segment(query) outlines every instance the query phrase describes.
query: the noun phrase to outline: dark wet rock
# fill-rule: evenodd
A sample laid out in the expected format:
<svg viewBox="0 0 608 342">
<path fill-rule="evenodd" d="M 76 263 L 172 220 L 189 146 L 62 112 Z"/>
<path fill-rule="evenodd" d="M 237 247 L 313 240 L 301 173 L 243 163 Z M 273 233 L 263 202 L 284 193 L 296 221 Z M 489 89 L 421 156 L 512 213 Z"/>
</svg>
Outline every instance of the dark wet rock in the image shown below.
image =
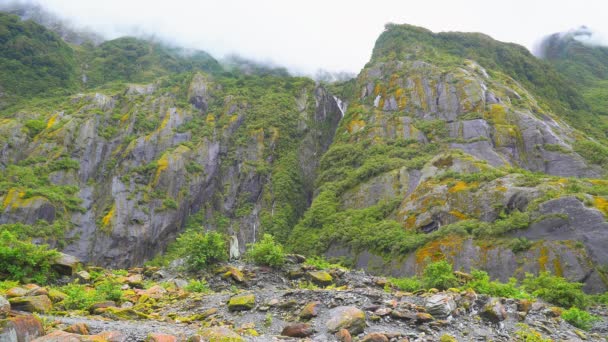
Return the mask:
<svg viewBox="0 0 608 342">
<path fill-rule="evenodd" d="M 286 326 L 282 331 L 280 335 L 291 337 L 305 338 L 314 334 L 314 330 L 310 324 L 304 323 L 294 323 Z"/>
</svg>

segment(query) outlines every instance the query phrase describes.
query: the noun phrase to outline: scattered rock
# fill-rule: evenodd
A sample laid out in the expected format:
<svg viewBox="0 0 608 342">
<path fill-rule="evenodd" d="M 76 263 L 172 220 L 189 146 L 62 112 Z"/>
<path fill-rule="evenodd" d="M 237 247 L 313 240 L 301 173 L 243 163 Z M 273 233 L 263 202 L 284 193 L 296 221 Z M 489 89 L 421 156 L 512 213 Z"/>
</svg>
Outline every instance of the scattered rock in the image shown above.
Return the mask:
<svg viewBox="0 0 608 342">
<path fill-rule="evenodd" d="M 107 342 L 123 342 L 127 341 L 125 336 L 122 332 L 116 331 L 106 331 L 102 332 L 97 335 Z"/>
<path fill-rule="evenodd" d="M 4 322 L 0 322 L 0 341 L 14 342 L 31 341 L 36 338 L 42 336 L 44 333 L 43 325 L 39 319 L 32 315 L 20 315 L 22 316 L 13 317 Z"/>
<path fill-rule="evenodd" d="M 4 297 L 0 295 L 0 317 L 6 316 L 10 312 L 11 308 L 9 301 Z"/>
<path fill-rule="evenodd" d="M 9 299 L 12 309 L 18 311 L 23 311 L 37 313 L 45 313 L 49 312 L 52 308 L 52 303 L 50 299 L 45 294 L 40 296 L 33 296 L 17 297 Z"/>
<path fill-rule="evenodd" d="M 28 292 L 28 290 L 21 287 L 16 287 L 9 289 L 6 293 L 6 297 L 10 299 L 11 298 L 26 296 L 26 295 Z"/>
<path fill-rule="evenodd" d="M 352 338 L 350 332 L 346 329 L 340 329 L 339 332 L 336 333 L 336 337 L 339 342 L 352 342 Z"/>
<path fill-rule="evenodd" d="M 282 331 L 280 335 L 291 337 L 305 338 L 314 334 L 314 330 L 310 324 L 304 323 L 294 323 L 286 326 Z"/>
<path fill-rule="evenodd" d="M 103 301 L 105 302 L 101 302 L 93 304 L 89 309 L 90 312 L 93 313 L 100 313 L 104 311 L 104 309 L 106 309 L 110 307 L 117 307 L 116 303 L 113 301 Z"/>
<path fill-rule="evenodd" d="M 446 318 L 450 316 L 452 312 L 457 308 L 456 304 L 452 296 L 445 294 L 437 294 L 432 296 L 427 299 L 425 305 L 426 311 L 435 317 L 440 318 Z"/>
<path fill-rule="evenodd" d="M 141 274 L 133 274 L 135 275 L 131 275 L 126 278 L 125 281 L 129 286 L 136 288 L 142 288 L 143 286 L 143 278 Z"/>
<path fill-rule="evenodd" d="M 154 334 L 151 334 L 147 337 L 146 342 L 177 342 L 177 337 L 176 337 L 172 335 L 156 333 L 152 333 Z"/>
<path fill-rule="evenodd" d="M 230 298 L 228 305 L 229 311 L 239 311 L 250 310 L 254 308 L 255 302 L 255 297 L 252 293 L 242 294 L 236 295 Z"/>
<path fill-rule="evenodd" d="M 332 309 L 329 314 L 331 318 L 326 323 L 327 328 L 330 333 L 335 333 L 343 329 L 347 329 L 352 334 L 359 334 L 366 328 L 366 317 L 364 312 L 357 308 L 352 306 L 343 306 Z"/>
<path fill-rule="evenodd" d="M 238 283 L 242 283 L 246 280 L 243 274 L 239 269 L 235 267 L 229 266 L 225 272 L 222 276 L 224 279 L 230 278 L 236 282 Z"/>
<path fill-rule="evenodd" d="M 94 336 L 81 335 L 67 332 L 59 330 L 55 330 L 49 334 L 35 339 L 31 342 L 99 342 L 103 341 L 101 337 L 93 335 Z"/>
<path fill-rule="evenodd" d="M 377 333 L 372 333 L 365 335 L 361 341 L 362 342 L 388 342 L 389 340 L 385 334 L 379 333 L 375 332 Z"/>
<path fill-rule="evenodd" d="M 433 320 L 433 316 L 427 313 L 422 312 L 418 312 L 417 314 L 416 312 L 416 322 L 419 324 L 429 322 Z"/>
<path fill-rule="evenodd" d="M 55 271 L 61 275 L 72 276 L 78 267 L 80 263 L 79 259 L 73 256 L 64 253 L 60 253 L 60 254 L 54 261 L 51 266 Z"/>
<path fill-rule="evenodd" d="M 318 301 L 313 301 L 315 302 L 311 302 L 307 303 L 301 311 L 299 315 L 300 319 L 310 319 L 317 316 L 318 314 L 320 302 Z"/>
<path fill-rule="evenodd" d="M 311 271 L 313 272 L 308 272 L 309 277 L 310 277 L 312 282 L 322 286 L 326 286 L 331 284 L 333 282 L 333 278 L 328 272 L 322 271 Z"/>
<path fill-rule="evenodd" d="M 72 333 L 83 335 L 89 335 L 89 327 L 84 323 L 77 323 L 70 326 L 63 331 L 65 331 L 71 333 Z"/>
<path fill-rule="evenodd" d="M 76 278 L 81 282 L 87 283 L 91 280 L 91 276 L 88 271 L 83 270 L 76 273 Z"/>
<path fill-rule="evenodd" d="M 481 317 L 493 323 L 497 323 L 504 320 L 506 317 L 506 311 L 500 300 L 496 299 L 491 299 L 489 303 L 485 306 L 483 310 L 480 314 Z"/>
</svg>

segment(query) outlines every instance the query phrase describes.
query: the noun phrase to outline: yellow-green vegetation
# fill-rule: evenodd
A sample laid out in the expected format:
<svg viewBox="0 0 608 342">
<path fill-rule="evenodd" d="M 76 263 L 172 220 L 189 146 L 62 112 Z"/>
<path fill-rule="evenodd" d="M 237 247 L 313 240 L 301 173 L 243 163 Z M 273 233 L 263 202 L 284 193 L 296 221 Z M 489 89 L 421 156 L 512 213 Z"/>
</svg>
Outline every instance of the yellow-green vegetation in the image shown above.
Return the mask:
<svg viewBox="0 0 608 342">
<path fill-rule="evenodd" d="M 285 262 L 285 253 L 281 244 L 276 242 L 271 234 L 264 234 L 261 240 L 248 246 L 247 257 L 248 258 L 257 264 L 274 267 L 281 267 Z"/>
<path fill-rule="evenodd" d="M 59 254 L 56 250 L 50 249 L 45 245 L 35 245 L 16 236 L 5 230 L 0 232 L 0 278 L 21 281 L 25 282 L 32 281 L 43 284 L 48 280 L 54 278 L 55 275 L 51 268 L 51 264 Z"/>
<path fill-rule="evenodd" d="M 552 342 L 552 339 L 548 338 L 544 338 L 542 334 L 526 324 L 519 323 L 517 324 L 520 329 L 515 332 L 516 341 L 521 342 Z"/>
<path fill-rule="evenodd" d="M 585 311 L 579 309 L 575 307 L 569 309 L 562 312 L 561 317 L 573 325 L 579 328 L 584 330 L 588 330 L 592 328 L 593 323 L 599 320 L 599 317 L 593 315 Z"/>
</svg>

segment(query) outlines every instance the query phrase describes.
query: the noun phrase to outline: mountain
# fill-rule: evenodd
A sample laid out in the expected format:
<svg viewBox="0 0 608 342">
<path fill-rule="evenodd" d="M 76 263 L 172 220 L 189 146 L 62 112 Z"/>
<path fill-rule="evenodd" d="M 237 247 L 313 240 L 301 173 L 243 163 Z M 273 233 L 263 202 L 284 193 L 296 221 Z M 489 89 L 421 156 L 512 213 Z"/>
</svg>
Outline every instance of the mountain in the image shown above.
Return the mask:
<svg viewBox="0 0 608 342">
<path fill-rule="evenodd" d="M 593 111 L 604 116 L 608 115 L 608 93 L 607 89 L 608 83 L 608 47 L 594 43 L 595 32 L 584 26 L 567 32 L 553 34 L 542 40 L 537 53 L 552 64 L 561 73 L 582 89 L 582 94 Z M 608 131 L 608 126 L 604 125 L 604 132 Z"/>
<path fill-rule="evenodd" d="M 584 283 L 587 292 L 606 290 L 608 185 L 605 175 L 608 153 L 600 126 L 591 124 L 600 118 L 576 84 L 550 62 L 538 59 L 521 46 L 503 43 L 477 33 L 437 33 L 407 25 L 388 25 L 377 41 L 371 59 L 355 79 L 327 85 L 235 57 L 222 65 L 203 51 L 186 51 L 148 40 L 126 37 L 95 44 L 70 44 L 42 25 L 0 13 L 0 63 L 4 105 L 0 117 L 0 229 L 22 238 L 47 243 L 92 264 L 113 267 L 137 266 L 163 252 L 184 229 L 202 226 L 236 238 L 241 250 L 268 232 L 293 252 L 340 258 L 352 265 L 388 275 L 410 275 L 421 272 L 431 261 L 446 258 L 458 269 L 480 268 L 499 279 L 546 271 Z"/>
</svg>

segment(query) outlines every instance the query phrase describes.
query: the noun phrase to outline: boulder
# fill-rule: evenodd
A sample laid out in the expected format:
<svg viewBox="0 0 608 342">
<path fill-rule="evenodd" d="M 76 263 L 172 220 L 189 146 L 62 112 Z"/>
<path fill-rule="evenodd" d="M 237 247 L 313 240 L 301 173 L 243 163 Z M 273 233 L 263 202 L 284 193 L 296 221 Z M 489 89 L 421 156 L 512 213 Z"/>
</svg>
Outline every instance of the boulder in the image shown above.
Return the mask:
<svg viewBox="0 0 608 342">
<path fill-rule="evenodd" d="M 32 315 L 20 315 L 22 316 L 13 317 L 3 322 L 0 320 L 0 341 L 5 342 L 28 342 L 33 340 L 38 337 L 42 336 L 44 333 L 43 325 L 39 319 Z"/>
<path fill-rule="evenodd" d="M 311 271 L 313 272 L 308 272 L 308 274 L 312 282 L 319 285 L 324 286 L 330 285 L 333 281 L 333 277 L 327 272 L 323 271 Z"/>
<path fill-rule="evenodd" d="M 314 330 L 310 324 L 304 323 L 296 323 L 285 326 L 280 335 L 291 337 L 304 338 L 310 336 L 314 334 Z"/>
<path fill-rule="evenodd" d="M 20 287 L 16 287 L 9 289 L 6 293 L 6 297 L 8 298 L 12 298 L 26 296 L 26 295 L 28 292 L 28 290 L 24 288 Z"/>
<path fill-rule="evenodd" d="M 242 283 L 246 280 L 243 274 L 239 269 L 235 267 L 229 266 L 228 268 L 227 266 L 225 273 L 221 276 L 225 279 L 231 278 L 233 280 L 238 283 Z"/>
<path fill-rule="evenodd" d="M 335 333 L 343 329 L 347 329 L 352 334 L 359 334 L 366 328 L 366 316 L 364 312 L 357 308 L 352 306 L 343 306 L 332 309 L 329 313 L 330 318 L 325 325 L 330 333 Z"/>
<path fill-rule="evenodd" d="M 152 333 L 154 334 L 150 334 L 146 339 L 146 342 L 177 342 L 177 337 L 172 335 L 156 333 Z"/>
<path fill-rule="evenodd" d="M 45 313 L 49 312 L 52 308 L 52 303 L 48 296 L 44 295 L 34 296 L 17 297 L 9 299 L 9 301 L 13 310 L 40 313 Z"/>
<path fill-rule="evenodd" d="M 318 314 L 319 309 L 318 308 L 321 303 L 318 301 L 313 301 L 315 302 L 310 302 L 306 304 L 299 314 L 300 319 L 310 319 L 317 316 Z"/>
<path fill-rule="evenodd" d="M 505 307 L 502 304 L 499 299 L 494 299 L 489 300 L 489 303 L 485 305 L 483 310 L 480 314 L 481 317 L 493 323 L 497 323 L 504 320 L 507 315 Z"/>
<path fill-rule="evenodd" d="M 59 330 L 55 330 L 49 334 L 32 340 L 32 342 L 105 342 L 102 338 L 96 335 L 81 335 L 67 332 Z"/>
<path fill-rule="evenodd" d="M 89 335 L 89 327 L 84 323 L 77 323 L 70 326 L 63 331 L 65 331 L 69 333 L 73 333 L 81 335 Z"/>
<path fill-rule="evenodd" d="M 125 335 L 121 332 L 117 331 L 106 331 L 99 333 L 97 336 L 101 337 L 105 342 L 124 342 L 127 340 Z"/>
<path fill-rule="evenodd" d="M 241 311 L 250 310 L 254 308 L 255 302 L 255 295 L 248 293 L 244 293 L 246 294 L 241 294 L 231 297 L 228 303 L 228 309 L 231 311 Z"/>
<path fill-rule="evenodd" d="M 452 296 L 445 294 L 437 294 L 430 297 L 426 300 L 425 307 L 427 312 L 433 316 L 437 318 L 446 318 L 450 316 L 452 312 L 456 309 L 457 305 Z"/>
<path fill-rule="evenodd" d="M 52 268 L 61 275 L 72 276 L 77 269 L 80 263 L 79 259 L 73 256 L 64 253 L 60 253 L 60 255 L 56 258 L 52 264 Z"/>
<path fill-rule="evenodd" d="M 206 328 L 201 331 L 201 337 L 204 337 L 203 341 L 214 342 L 244 342 L 245 340 L 239 335 L 230 329 L 226 327 L 215 327 L 211 328 Z M 191 339 L 193 341 L 197 341 L 192 339 Z"/>
<path fill-rule="evenodd" d="M 336 339 L 340 342 L 352 342 L 352 338 L 350 332 L 346 329 L 340 329 L 340 331 L 336 333 Z"/>
<path fill-rule="evenodd" d="M 2 317 L 6 316 L 10 312 L 11 308 L 9 301 L 4 297 L 0 295 L 0 317 Z"/>
<path fill-rule="evenodd" d="M 389 340 L 386 335 L 383 335 L 385 334 L 374 332 L 376 333 L 372 333 L 365 335 L 361 341 L 362 342 L 388 342 Z"/>
<path fill-rule="evenodd" d="M 82 283 L 86 283 L 90 281 L 91 279 L 91 275 L 86 271 L 83 270 L 76 273 L 76 279 L 77 279 Z"/>
</svg>

